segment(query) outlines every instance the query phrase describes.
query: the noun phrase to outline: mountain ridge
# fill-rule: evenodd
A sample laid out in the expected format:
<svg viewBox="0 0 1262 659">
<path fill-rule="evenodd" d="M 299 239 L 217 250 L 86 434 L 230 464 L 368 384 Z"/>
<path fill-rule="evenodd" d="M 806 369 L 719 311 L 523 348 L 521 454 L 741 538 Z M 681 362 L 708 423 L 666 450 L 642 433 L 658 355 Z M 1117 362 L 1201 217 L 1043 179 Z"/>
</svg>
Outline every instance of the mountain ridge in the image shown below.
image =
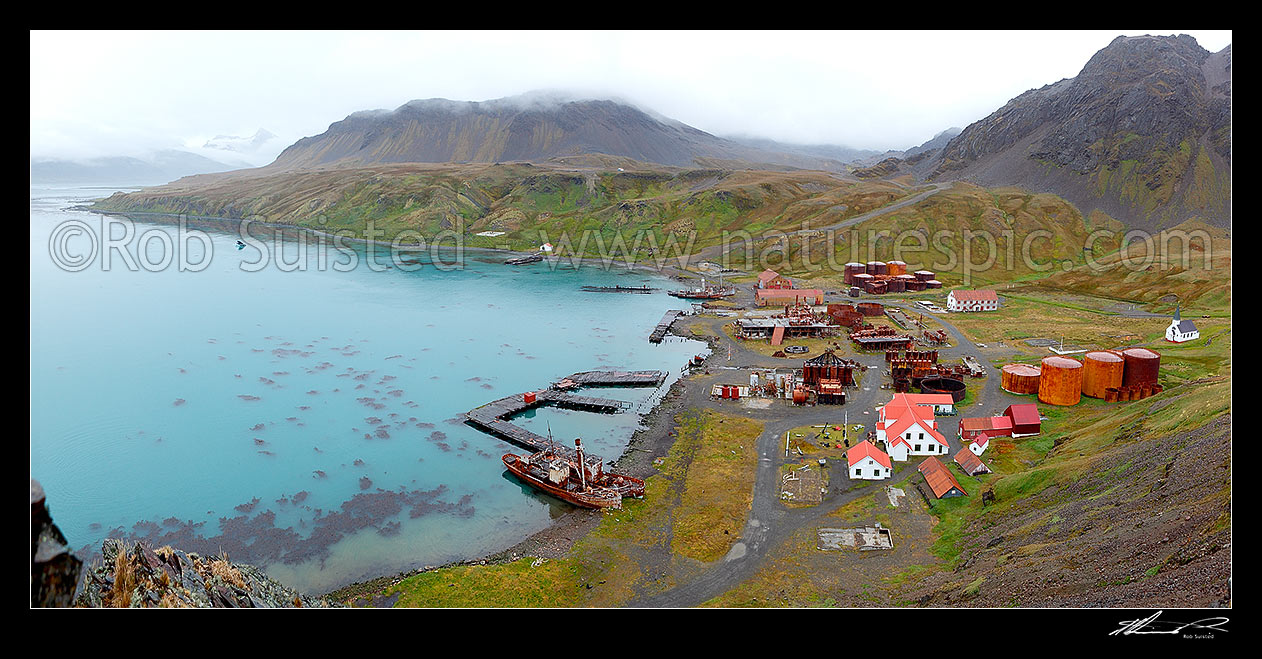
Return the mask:
<svg viewBox="0 0 1262 659">
<path fill-rule="evenodd" d="M 968 126 L 935 156 L 926 175 L 927 180 L 969 179 L 985 185 L 1019 185 L 1064 196 L 1087 213 L 1099 210 L 1138 226 L 1156 228 L 1199 217 L 1216 226 L 1230 226 L 1231 159 L 1230 46 L 1215 54 L 1205 50 L 1189 35 L 1118 37 L 1089 60 L 1078 75 L 1022 93 L 990 115 Z"/>
</svg>

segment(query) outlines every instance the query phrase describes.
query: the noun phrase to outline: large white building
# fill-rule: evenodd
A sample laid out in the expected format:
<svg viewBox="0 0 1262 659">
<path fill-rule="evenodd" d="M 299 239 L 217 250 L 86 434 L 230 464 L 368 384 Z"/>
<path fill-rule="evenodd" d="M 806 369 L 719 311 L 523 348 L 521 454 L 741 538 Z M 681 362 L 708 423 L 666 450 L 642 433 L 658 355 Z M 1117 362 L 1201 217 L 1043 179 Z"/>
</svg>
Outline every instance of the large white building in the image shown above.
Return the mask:
<svg viewBox="0 0 1262 659">
<path fill-rule="evenodd" d="M 947 311 L 959 312 L 996 311 L 999 307 L 999 300 L 995 290 L 953 290 L 948 294 L 947 303 Z"/>
<path fill-rule="evenodd" d="M 1169 327 L 1166 332 L 1166 340 L 1173 342 L 1184 342 L 1194 340 L 1199 338 L 1199 331 L 1191 320 L 1182 320 L 1179 305 L 1176 305 L 1176 311 Z"/>
<path fill-rule="evenodd" d="M 895 461 L 905 461 L 911 456 L 946 455 L 949 450 L 948 442 L 938 429 L 934 413 L 935 405 L 913 394 L 894 394 L 891 401 L 879 409 L 877 422 L 875 427 L 877 440 L 884 443 L 889 456 Z"/>
</svg>

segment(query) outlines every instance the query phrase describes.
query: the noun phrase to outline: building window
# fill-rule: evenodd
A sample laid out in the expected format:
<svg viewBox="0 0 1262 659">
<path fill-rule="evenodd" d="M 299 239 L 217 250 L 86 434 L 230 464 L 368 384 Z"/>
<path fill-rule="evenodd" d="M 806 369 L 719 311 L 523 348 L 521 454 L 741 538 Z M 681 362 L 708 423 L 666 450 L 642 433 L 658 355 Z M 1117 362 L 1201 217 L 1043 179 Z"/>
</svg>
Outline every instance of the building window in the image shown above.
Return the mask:
<svg viewBox="0 0 1262 659">
<path fill-rule="evenodd" d="M 916 444 L 915 446 L 914 444 L 914 451 L 916 452 L 920 452 L 921 450 L 921 446 L 920 444 Z"/>
<path fill-rule="evenodd" d="M 857 476 L 861 476 L 861 469 L 856 469 L 855 471 L 855 475 Z"/>
</svg>

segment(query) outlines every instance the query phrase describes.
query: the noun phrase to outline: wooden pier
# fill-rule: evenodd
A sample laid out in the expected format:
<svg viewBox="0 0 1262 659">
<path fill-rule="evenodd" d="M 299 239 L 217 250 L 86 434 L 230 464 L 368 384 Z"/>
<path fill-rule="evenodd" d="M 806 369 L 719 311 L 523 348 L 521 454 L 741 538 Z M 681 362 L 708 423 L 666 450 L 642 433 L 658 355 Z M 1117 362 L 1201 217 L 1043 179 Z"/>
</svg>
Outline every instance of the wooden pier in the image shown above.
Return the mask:
<svg viewBox="0 0 1262 659">
<path fill-rule="evenodd" d="M 572 455 L 572 449 L 511 423 L 510 418 L 527 410 L 547 405 L 597 413 L 618 413 L 630 408 L 631 404 L 625 401 L 577 395 L 569 391 L 582 387 L 640 386 L 659 386 L 668 375 L 662 371 L 587 371 L 570 375 L 545 390 L 520 393 L 493 401 L 466 413 L 466 421 L 482 430 L 523 448 L 536 452 L 551 448 L 567 455 Z M 588 454 L 588 462 L 599 465 L 602 461 L 602 457 Z M 528 395 L 533 393 L 533 398 L 527 403 Z"/>
<path fill-rule="evenodd" d="M 684 312 L 680 310 L 668 310 L 650 335 L 648 339 L 650 343 L 659 344 L 662 340 L 680 314 Z"/>
</svg>

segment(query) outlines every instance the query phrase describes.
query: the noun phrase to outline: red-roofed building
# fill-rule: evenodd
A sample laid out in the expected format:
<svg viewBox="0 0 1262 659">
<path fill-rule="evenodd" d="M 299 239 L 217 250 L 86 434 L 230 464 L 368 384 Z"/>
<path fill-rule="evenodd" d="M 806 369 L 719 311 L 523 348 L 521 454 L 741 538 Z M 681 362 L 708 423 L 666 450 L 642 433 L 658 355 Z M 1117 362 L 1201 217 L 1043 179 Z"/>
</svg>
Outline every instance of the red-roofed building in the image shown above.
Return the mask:
<svg viewBox="0 0 1262 659">
<path fill-rule="evenodd" d="M 757 306 L 767 306 L 770 302 L 778 305 L 791 304 L 797 302 L 813 305 L 823 304 L 823 291 L 819 289 L 803 289 L 785 288 L 781 289 L 765 288 L 755 290 L 755 302 Z"/>
<path fill-rule="evenodd" d="M 960 420 L 959 431 L 961 439 L 971 440 L 977 437 L 984 432 L 991 437 L 1006 436 L 1011 436 L 1013 428 L 1012 420 L 1004 415 L 997 417 L 980 417 L 964 418 Z"/>
<path fill-rule="evenodd" d="M 936 498 L 940 499 L 949 497 L 966 496 L 966 492 L 951 473 L 948 467 L 935 457 L 929 457 L 921 463 L 918 469 Z"/>
<path fill-rule="evenodd" d="M 1004 412 L 1004 416 L 1012 422 L 1012 437 L 1024 437 L 1038 435 L 1041 431 L 1041 418 L 1036 404 L 1032 403 L 1010 405 Z"/>
<path fill-rule="evenodd" d="M 961 312 L 996 311 L 999 307 L 999 300 L 995 290 L 953 290 L 948 294 L 947 303 L 947 311 Z"/>
<path fill-rule="evenodd" d="M 931 406 L 936 414 L 953 414 L 955 401 L 950 394 L 919 394 L 907 393 L 902 395 L 907 401 L 915 404 Z"/>
<path fill-rule="evenodd" d="M 896 461 L 906 461 L 910 455 L 946 455 L 949 449 L 948 443 L 938 430 L 932 405 L 918 403 L 907 394 L 895 394 L 890 402 L 879 409 L 876 427 L 877 440 L 883 442 L 891 458 Z"/>
<path fill-rule="evenodd" d="M 954 456 L 954 460 L 967 475 L 974 476 L 983 473 L 992 473 L 991 469 L 984 464 L 978 456 L 966 449 L 961 448 Z"/>
<path fill-rule="evenodd" d="M 978 456 L 982 455 L 989 446 L 990 437 L 987 433 L 983 432 L 970 441 L 967 448 L 974 454 Z"/>
<path fill-rule="evenodd" d="M 772 270 L 768 269 L 758 275 L 758 279 L 755 285 L 756 289 L 792 289 L 794 286 L 792 281 L 788 278 Z"/>
<path fill-rule="evenodd" d="M 866 439 L 848 450 L 846 454 L 848 465 L 848 472 L 850 479 L 878 480 L 890 477 L 892 470 L 892 464 L 889 456 Z"/>
</svg>

